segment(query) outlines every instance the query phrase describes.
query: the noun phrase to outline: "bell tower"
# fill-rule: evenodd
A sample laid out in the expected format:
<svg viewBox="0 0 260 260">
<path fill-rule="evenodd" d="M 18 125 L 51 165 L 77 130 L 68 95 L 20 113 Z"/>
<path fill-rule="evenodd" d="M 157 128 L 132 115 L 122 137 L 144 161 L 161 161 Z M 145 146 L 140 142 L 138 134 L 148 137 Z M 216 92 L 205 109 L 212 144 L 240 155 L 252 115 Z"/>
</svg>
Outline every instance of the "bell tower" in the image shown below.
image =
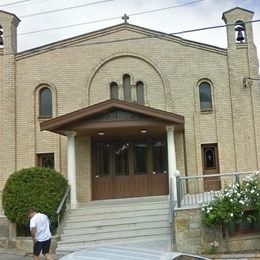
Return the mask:
<svg viewBox="0 0 260 260">
<path fill-rule="evenodd" d="M 2 189 L 9 175 L 15 171 L 16 165 L 16 94 L 16 64 L 17 42 L 17 27 L 20 21 L 15 15 L 4 11 L 0 11 L 0 122 L 1 120 L 0 129 L 1 142 L 0 151 L 0 188 Z"/>
<path fill-rule="evenodd" d="M 256 47 L 254 43 L 253 36 L 252 20 L 254 13 L 251 11 L 238 7 L 237 7 L 223 13 L 223 19 L 226 25 L 227 37 L 227 61 L 229 81 L 230 99 L 232 114 L 233 131 L 235 147 L 234 146 L 235 152 L 237 171 L 244 171 L 255 170 L 260 167 L 260 162 L 259 158 L 260 152 L 260 125 L 260 105 L 259 107 L 260 93 L 259 74 L 259 65 Z"/>
<path fill-rule="evenodd" d="M 223 13 L 223 17 L 222 18 L 227 26 L 227 41 L 228 45 L 227 49 L 228 55 L 228 61 L 230 72 L 233 71 L 236 75 L 239 74 L 244 77 L 254 78 L 258 76 L 259 63 L 257 57 L 257 52 L 253 37 L 252 19 L 254 14 L 254 12 L 238 7 L 230 10 Z"/>
<path fill-rule="evenodd" d="M 3 49 L 5 54 L 16 54 L 17 50 L 17 28 L 19 24 L 20 20 L 13 14 L 3 11 L 0 10 L 0 48 L 2 48 Z"/>
</svg>

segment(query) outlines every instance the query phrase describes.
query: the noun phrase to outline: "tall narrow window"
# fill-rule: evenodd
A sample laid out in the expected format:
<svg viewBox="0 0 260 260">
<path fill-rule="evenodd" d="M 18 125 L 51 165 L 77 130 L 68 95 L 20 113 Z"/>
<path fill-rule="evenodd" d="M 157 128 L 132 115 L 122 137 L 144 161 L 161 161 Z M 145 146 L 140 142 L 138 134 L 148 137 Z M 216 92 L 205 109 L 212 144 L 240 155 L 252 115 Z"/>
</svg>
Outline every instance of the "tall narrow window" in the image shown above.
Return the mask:
<svg viewBox="0 0 260 260">
<path fill-rule="evenodd" d="M 215 169 L 216 167 L 215 149 L 215 148 L 216 147 L 208 147 L 204 148 L 204 165 L 205 169 Z"/>
<path fill-rule="evenodd" d="M 138 104 L 144 105 L 144 85 L 142 81 L 138 81 L 136 84 L 137 101 Z"/>
<path fill-rule="evenodd" d="M 129 153 L 128 155 L 129 144 L 125 141 L 118 141 L 115 146 L 115 175 L 118 176 L 129 175 L 128 168 L 128 161 Z"/>
<path fill-rule="evenodd" d="M 206 82 L 202 82 L 199 86 L 199 91 L 200 103 L 200 107 L 201 111 L 208 111 L 212 110 L 212 101 L 211 88 L 210 84 Z"/>
<path fill-rule="evenodd" d="M 3 28 L 1 24 L 0 27 L 0 47 L 3 47 L 4 43 L 3 38 Z"/>
<path fill-rule="evenodd" d="M 167 148 L 166 141 L 162 139 L 153 139 L 152 142 L 152 156 L 153 168 L 153 172 L 154 174 L 159 173 L 167 173 Z"/>
<path fill-rule="evenodd" d="M 137 175 L 146 175 L 147 173 L 147 145 L 146 140 L 138 139 L 140 140 L 135 140 L 134 145 L 134 174 Z"/>
<path fill-rule="evenodd" d="M 124 96 L 124 100 L 128 102 L 131 102 L 131 91 L 130 76 L 128 74 L 124 74 L 126 75 L 123 75 L 123 80 Z"/>
<path fill-rule="evenodd" d="M 118 99 L 118 84 L 114 82 L 111 82 L 110 85 L 110 95 L 112 99 Z"/>
<path fill-rule="evenodd" d="M 41 89 L 39 93 L 39 117 L 42 118 L 48 118 L 52 117 L 52 94 L 51 90 L 47 87 L 45 87 Z"/>
<path fill-rule="evenodd" d="M 101 142 L 96 144 L 96 176 L 103 177 L 108 176 L 109 174 L 109 146 L 108 144 L 104 142 Z"/>
</svg>

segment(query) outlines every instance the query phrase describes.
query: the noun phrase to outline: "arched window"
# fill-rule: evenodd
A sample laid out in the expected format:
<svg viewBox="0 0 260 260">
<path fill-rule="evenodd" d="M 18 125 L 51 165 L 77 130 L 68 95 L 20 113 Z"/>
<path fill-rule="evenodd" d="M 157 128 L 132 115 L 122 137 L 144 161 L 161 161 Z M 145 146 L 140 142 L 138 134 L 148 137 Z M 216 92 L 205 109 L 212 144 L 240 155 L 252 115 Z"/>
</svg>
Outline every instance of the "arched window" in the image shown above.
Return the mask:
<svg viewBox="0 0 260 260">
<path fill-rule="evenodd" d="M 43 87 L 39 92 L 39 117 L 42 118 L 48 118 L 52 117 L 52 94 L 51 90 L 47 87 Z"/>
<path fill-rule="evenodd" d="M 138 81 L 136 84 L 137 101 L 138 104 L 140 104 L 144 105 L 144 85 L 142 81 Z"/>
<path fill-rule="evenodd" d="M 124 74 L 126 75 L 123 75 L 123 82 L 124 96 L 124 100 L 128 102 L 131 102 L 131 91 L 130 76 L 128 74 Z"/>
<path fill-rule="evenodd" d="M 0 47 L 3 47 L 4 43 L 3 38 L 3 28 L 1 24 L 0 27 Z"/>
<path fill-rule="evenodd" d="M 237 21 L 235 24 L 235 31 L 237 32 L 236 35 L 236 42 L 239 43 L 244 43 L 245 41 L 245 25 L 243 21 Z"/>
<path fill-rule="evenodd" d="M 212 110 L 212 102 L 211 87 L 209 83 L 207 82 L 202 82 L 199 86 L 199 91 L 200 103 L 200 107 L 201 111 L 207 111 Z"/>
<path fill-rule="evenodd" d="M 110 85 L 110 97 L 113 99 L 118 99 L 119 95 L 118 94 L 118 84 L 115 82 L 111 82 Z"/>
</svg>

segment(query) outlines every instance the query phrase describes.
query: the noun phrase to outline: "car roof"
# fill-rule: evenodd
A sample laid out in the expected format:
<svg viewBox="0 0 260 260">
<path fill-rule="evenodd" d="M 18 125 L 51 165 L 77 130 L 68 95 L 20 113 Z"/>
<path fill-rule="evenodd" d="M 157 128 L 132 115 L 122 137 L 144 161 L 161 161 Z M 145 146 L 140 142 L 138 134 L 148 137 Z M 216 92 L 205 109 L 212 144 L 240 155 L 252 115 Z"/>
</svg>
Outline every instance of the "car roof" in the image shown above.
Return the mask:
<svg viewBox="0 0 260 260">
<path fill-rule="evenodd" d="M 145 249 L 139 248 L 134 248 L 118 246 L 103 246 L 105 247 L 100 247 L 84 249 L 63 257 L 59 260 L 170 260 L 178 256 L 182 255 L 182 253 L 172 252 L 164 252 L 156 250 Z"/>
<path fill-rule="evenodd" d="M 152 250 L 139 248 L 132 248 L 117 246 L 103 246 L 105 247 L 92 248 L 84 249 L 73 253 L 62 258 L 60 259 L 69 260 L 75 259 L 79 260 L 83 259 L 92 260 L 149 260 L 167 260 L 172 259 L 173 254 L 175 255 L 173 256 L 177 256 L 180 254 L 172 253 L 164 254 L 164 253 L 156 250 Z"/>
</svg>

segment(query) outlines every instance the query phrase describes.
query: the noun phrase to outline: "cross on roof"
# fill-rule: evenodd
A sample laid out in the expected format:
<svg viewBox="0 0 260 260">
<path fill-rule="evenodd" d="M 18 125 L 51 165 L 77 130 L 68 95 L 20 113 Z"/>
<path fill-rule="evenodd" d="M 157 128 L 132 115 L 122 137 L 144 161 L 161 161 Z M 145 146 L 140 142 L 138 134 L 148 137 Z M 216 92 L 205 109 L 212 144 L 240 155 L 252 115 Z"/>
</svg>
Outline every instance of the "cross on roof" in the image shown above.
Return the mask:
<svg viewBox="0 0 260 260">
<path fill-rule="evenodd" d="M 124 21 L 124 23 L 127 23 L 127 21 L 129 18 L 130 17 L 126 15 L 128 14 L 124 14 L 124 16 L 122 16 L 122 18 Z"/>
</svg>

